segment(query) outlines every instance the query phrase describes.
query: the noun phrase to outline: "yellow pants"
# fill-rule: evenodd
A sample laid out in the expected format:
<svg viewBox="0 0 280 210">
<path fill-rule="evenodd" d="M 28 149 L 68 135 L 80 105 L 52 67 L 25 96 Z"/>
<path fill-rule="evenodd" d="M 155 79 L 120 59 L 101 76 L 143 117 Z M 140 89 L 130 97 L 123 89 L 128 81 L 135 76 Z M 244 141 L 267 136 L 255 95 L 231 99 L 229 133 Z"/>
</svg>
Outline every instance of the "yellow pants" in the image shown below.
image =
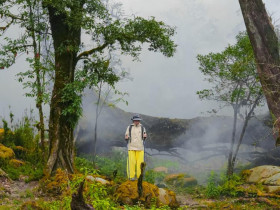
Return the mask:
<svg viewBox="0 0 280 210">
<path fill-rule="evenodd" d="M 141 163 L 144 162 L 144 151 L 138 150 L 140 151 L 134 150 L 130 150 L 128 151 L 127 168 L 127 175 L 129 179 L 134 178 L 135 178 L 135 167 L 136 169 L 137 178 L 139 178 L 139 177 L 141 173 Z"/>
</svg>

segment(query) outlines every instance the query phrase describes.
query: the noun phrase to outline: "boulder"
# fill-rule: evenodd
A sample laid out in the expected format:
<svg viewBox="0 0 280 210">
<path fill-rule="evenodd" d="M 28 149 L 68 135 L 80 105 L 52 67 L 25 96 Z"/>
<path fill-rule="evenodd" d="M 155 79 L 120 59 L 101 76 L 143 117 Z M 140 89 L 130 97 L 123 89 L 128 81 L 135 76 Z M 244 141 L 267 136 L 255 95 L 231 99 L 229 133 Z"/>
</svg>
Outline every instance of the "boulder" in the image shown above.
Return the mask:
<svg viewBox="0 0 280 210">
<path fill-rule="evenodd" d="M 264 190 L 269 193 L 275 193 L 279 194 L 280 192 L 280 167 L 278 166 L 266 165 L 262 165 L 264 166 L 260 166 L 253 168 L 252 169 L 243 171 L 243 174 L 246 174 L 245 178 L 248 183 L 259 184 L 265 185 L 264 186 Z"/>
<path fill-rule="evenodd" d="M 14 158 L 15 156 L 15 155 L 14 151 L 10 148 L 7 147 L 2 144 L 0 144 L 0 159 L 8 160 Z"/>
<path fill-rule="evenodd" d="M 190 176 L 186 174 L 181 173 L 179 174 L 171 174 L 166 176 L 164 180 L 167 184 L 176 186 L 177 187 L 186 187 L 193 186 L 197 185 L 197 180 L 193 177 Z"/>
<path fill-rule="evenodd" d="M 167 205 L 171 207 L 178 207 L 179 205 L 176 199 L 175 193 L 171 191 L 166 189 L 160 188 L 150 183 L 143 181 L 143 185 L 142 183 L 143 189 L 142 194 L 139 198 L 138 192 L 137 181 L 130 181 L 130 180 L 121 184 L 117 189 L 114 195 L 119 203 L 123 205 L 134 205 L 140 202 L 145 205 L 148 209 L 151 205 L 151 201 L 155 200 L 158 207 L 160 206 Z"/>
</svg>

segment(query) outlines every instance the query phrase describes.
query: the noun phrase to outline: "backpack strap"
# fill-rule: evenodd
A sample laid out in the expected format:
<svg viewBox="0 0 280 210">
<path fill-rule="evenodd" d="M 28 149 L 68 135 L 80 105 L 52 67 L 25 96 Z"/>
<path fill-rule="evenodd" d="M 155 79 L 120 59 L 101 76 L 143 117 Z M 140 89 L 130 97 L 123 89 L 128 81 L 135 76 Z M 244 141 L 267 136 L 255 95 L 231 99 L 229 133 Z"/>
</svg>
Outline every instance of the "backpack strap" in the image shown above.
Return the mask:
<svg viewBox="0 0 280 210">
<path fill-rule="evenodd" d="M 132 126 L 132 123 L 129 127 L 129 140 L 131 143 L 131 132 L 133 124 Z"/>
</svg>

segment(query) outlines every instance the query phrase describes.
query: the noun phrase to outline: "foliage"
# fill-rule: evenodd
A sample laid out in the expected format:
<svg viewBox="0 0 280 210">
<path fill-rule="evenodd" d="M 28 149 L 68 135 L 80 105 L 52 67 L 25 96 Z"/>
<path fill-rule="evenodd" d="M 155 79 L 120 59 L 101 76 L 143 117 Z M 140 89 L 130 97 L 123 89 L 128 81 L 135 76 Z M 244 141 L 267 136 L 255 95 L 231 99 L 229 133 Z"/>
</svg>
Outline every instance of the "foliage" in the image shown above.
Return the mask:
<svg viewBox="0 0 280 210">
<path fill-rule="evenodd" d="M 126 153 L 120 152 L 113 152 L 113 153 L 107 156 L 104 155 L 102 156 L 97 155 L 95 159 L 90 155 L 82 155 L 80 156 L 92 162 L 95 161 L 94 163 L 96 168 L 98 169 L 98 173 L 104 175 L 108 177 L 112 177 L 115 170 L 117 170 L 117 177 L 122 178 L 126 177 L 126 168 L 127 160 Z M 89 162 L 85 163 L 83 163 L 90 166 L 91 167 Z"/>
<path fill-rule="evenodd" d="M 24 162 L 26 163 L 18 167 L 13 166 L 9 164 L 2 165 L 1 168 L 8 174 L 10 178 L 14 180 L 18 180 L 20 177 L 22 175 L 26 177 L 25 180 L 27 182 L 35 180 L 38 180 L 43 177 L 43 166 L 40 162 L 36 165 L 32 164 L 28 162 Z"/>
<path fill-rule="evenodd" d="M 207 198 L 216 198 L 220 196 L 220 191 L 218 185 L 217 179 L 217 175 L 212 171 L 208 179 L 207 187 L 206 188 L 206 192 L 205 194 Z"/>
<path fill-rule="evenodd" d="M 145 173 L 144 180 L 148 182 L 153 184 L 157 183 L 161 183 L 164 179 L 166 175 L 164 172 L 157 172 L 153 170 L 147 170 Z"/>
<path fill-rule="evenodd" d="M 180 163 L 178 161 L 174 161 L 167 159 L 155 158 L 149 159 L 149 157 L 147 157 L 148 160 L 146 161 L 151 162 L 151 164 L 153 168 L 158 167 L 165 167 L 169 169 L 167 170 L 176 171 L 180 169 Z"/>
<path fill-rule="evenodd" d="M 91 161 L 88 160 L 84 158 L 78 157 L 76 157 L 75 160 L 75 166 L 78 171 L 84 174 L 97 174 L 97 170 L 95 168 L 95 164 Z"/>
<path fill-rule="evenodd" d="M 256 66 L 252 47 L 247 34 L 241 31 L 236 37 L 237 43 L 234 45 L 229 45 L 225 50 L 220 53 L 210 53 L 207 55 L 198 55 L 197 58 L 200 65 L 199 69 L 204 75 L 209 83 L 213 85 L 211 89 L 207 89 L 196 92 L 202 100 L 203 99 L 214 100 L 225 103 L 225 105 L 231 105 L 237 102 L 242 102 L 239 106 L 250 106 L 254 100 L 258 96 L 261 91 L 261 85 L 256 70 Z"/>
</svg>

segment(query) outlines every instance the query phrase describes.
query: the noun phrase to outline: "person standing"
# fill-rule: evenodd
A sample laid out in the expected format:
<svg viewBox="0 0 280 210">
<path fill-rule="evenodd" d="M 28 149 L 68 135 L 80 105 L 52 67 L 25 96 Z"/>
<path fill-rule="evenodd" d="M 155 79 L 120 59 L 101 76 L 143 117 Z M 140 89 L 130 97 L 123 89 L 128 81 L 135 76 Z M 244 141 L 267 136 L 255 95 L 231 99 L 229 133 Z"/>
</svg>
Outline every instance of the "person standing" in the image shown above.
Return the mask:
<svg viewBox="0 0 280 210">
<path fill-rule="evenodd" d="M 134 122 L 133 123 L 127 127 L 125 134 L 125 139 L 127 142 L 128 152 L 127 169 L 127 173 L 128 179 L 132 180 L 136 180 L 140 176 L 141 172 L 141 163 L 144 162 L 144 141 L 146 140 L 147 136 L 146 130 L 140 122 L 142 120 L 139 115 L 135 115 L 130 119 Z"/>
</svg>

